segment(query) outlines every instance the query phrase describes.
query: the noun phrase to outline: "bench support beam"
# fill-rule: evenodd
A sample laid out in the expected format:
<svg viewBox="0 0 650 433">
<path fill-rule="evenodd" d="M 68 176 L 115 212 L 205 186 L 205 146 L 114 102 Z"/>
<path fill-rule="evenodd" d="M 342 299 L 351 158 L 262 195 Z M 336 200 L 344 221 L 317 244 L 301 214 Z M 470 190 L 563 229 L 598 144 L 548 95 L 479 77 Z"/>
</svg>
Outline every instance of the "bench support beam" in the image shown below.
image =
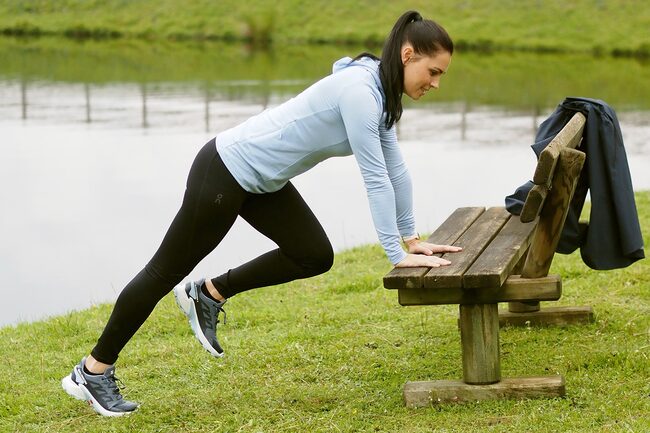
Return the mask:
<svg viewBox="0 0 650 433">
<path fill-rule="evenodd" d="M 538 311 L 531 312 L 515 313 L 511 311 L 499 311 L 499 320 L 500 326 L 563 326 L 592 323 L 594 320 L 594 315 L 592 307 L 588 306 L 582 306 L 580 307 L 557 307 L 545 308 Z"/>
<path fill-rule="evenodd" d="M 495 399 L 516 399 L 561 397 L 565 395 L 565 382 L 562 375 L 556 376 L 514 378 L 504 379 L 497 383 L 486 385 L 470 385 L 458 380 L 446 380 L 411 382 L 406 383 L 403 390 L 405 405 L 410 408 L 425 407 L 443 403 L 459 403 Z"/>
<path fill-rule="evenodd" d="M 399 290 L 399 303 L 404 306 L 413 305 L 471 304 L 485 304 L 516 301 L 535 301 L 539 300 L 552 301 L 560 299 L 562 290 L 560 276 L 552 275 L 541 278 L 529 279 L 520 278 L 519 275 L 511 275 L 506 281 L 503 286 L 477 289 L 465 289 L 461 290 L 452 288 L 428 289 L 422 288 L 414 289 L 408 288 Z"/>
</svg>

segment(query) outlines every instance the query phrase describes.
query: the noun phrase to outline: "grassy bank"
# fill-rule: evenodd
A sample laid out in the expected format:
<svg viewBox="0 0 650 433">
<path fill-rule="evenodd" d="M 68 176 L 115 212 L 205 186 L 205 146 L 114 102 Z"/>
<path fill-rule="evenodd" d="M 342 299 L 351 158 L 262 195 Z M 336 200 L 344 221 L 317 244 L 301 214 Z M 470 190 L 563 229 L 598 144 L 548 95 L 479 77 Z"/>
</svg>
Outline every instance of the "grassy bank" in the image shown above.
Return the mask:
<svg viewBox="0 0 650 433">
<path fill-rule="evenodd" d="M 505 377 L 563 373 L 567 381 L 567 398 L 523 401 L 499 401 L 415 410 L 404 409 L 400 389 L 406 380 L 462 377 L 455 306 L 408 308 L 398 306 L 395 293 L 381 288 L 381 277 L 389 268 L 380 247 L 368 246 L 338 254 L 333 270 L 323 276 L 278 287 L 261 289 L 233 298 L 229 304 L 229 322 L 219 330 L 228 355 L 222 360 L 211 359 L 193 339 L 190 329 L 169 295 L 163 299 L 152 316 L 122 353 L 118 373 L 128 385 L 127 396 L 142 403 L 139 413 L 122 419 L 104 419 L 62 392 L 59 381 L 96 340 L 112 308 L 109 304 L 45 321 L 0 329 L 0 432 L 129 432 L 478 432 L 647 432 L 650 428 L 650 265 L 647 259 L 621 271 L 597 272 L 584 267 L 578 255 L 557 256 L 551 272 L 563 274 L 564 292 L 561 305 L 593 305 L 598 318 L 594 324 L 564 328 L 507 328 L 501 334 L 502 369 Z M 650 191 L 636 195 L 645 240 L 650 236 Z"/>
<path fill-rule="evenodd" d="M 302 2 L 287 0 L 269 2 L 258 0 L 243 2 L 232 0 L 215 1 L 149 0 L 131 1 L 117 0 L 96 1 L 76 0 L 53 0 L 31 1 L 0 0 L 0 33 L 8 35 L 63 35 L 75 38 L 114 38 L 247 40 L 262 45 L 292 42 L 361 44 L 380 44 L 399 14 L 409 8 L 418 9 L 424 16 L 433 18 L 444 24 L 461 48 L 482 50 L 584 51 L 646 57 L 650 55 L 650 35 L 647 30 L 650 19 L 650 8 L 644 0 L 578 0 L 570 2 L 558 0 L 540 0 L 523 2 L 494 0 L 470 1 L 443 0 L 436 2 L 417 0 L 408 2 L 380 1 L 349 2 L 344 0 L 321 2 Z"/>
</svg>

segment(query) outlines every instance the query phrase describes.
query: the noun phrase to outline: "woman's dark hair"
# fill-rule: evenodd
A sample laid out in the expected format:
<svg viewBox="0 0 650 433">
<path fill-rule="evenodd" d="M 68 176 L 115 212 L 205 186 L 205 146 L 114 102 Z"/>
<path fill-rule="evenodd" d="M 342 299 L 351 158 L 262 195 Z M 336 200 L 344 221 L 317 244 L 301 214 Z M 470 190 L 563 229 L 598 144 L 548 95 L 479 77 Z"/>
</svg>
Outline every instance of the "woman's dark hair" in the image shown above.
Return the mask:
<svg viewBox="0 0 650 433">
<path fill-rule="evenodd" d="M 379 68 L 381 81 L 385 96 L 386 128 L 390 129 L 401 117 L 403 109 L 401 99 L 403 92 L 404 68 L 401 58 L 401 48 L 407 41 L 412 45 L 415 53 L 430 56 L 444 50 L 453 55 L 453 42 L 444 28 L 432 20 L 425 19 L 416 11 L 407 11 L 397 20 L 384 44 Z M 363 57 L 378 58 L 370 53 L 363 53 L 354 58 L 357 60 Z"/>
</svg>

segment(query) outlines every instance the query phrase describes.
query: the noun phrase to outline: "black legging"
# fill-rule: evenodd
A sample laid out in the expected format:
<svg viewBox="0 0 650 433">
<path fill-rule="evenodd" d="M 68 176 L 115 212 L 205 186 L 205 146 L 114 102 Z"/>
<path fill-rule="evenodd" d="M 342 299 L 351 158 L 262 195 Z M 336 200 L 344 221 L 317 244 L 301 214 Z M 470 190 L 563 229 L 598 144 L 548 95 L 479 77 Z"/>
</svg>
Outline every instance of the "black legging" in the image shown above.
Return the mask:
<svg viewBox="0 0 650 433">
<path fill-rule="evenodd" d="M 332 247 L 322 227 L 293 185 L 289 183 L 277 192 L 264 194 L 247 193 L 237 182 L 220 159 L 213 139 L 200 150 L 191 168 L 182 205 L 157 251 L 149 263 L 128 283 L 119 296 L 105 329 L 91 353 L 94 358 L 103 363 L 113 364 L 124 346 L 149 316 L 156 304 L 192 271 L 196 265 L 220 243 L 239 215 L 260 232 L 275 242 L 279 248 L 269 252 L 212 280 L 222 295 L 227 298 L 245 290 L 277 284 L 320 274 L 330 269 L 333 262 Z"/>
</svg>

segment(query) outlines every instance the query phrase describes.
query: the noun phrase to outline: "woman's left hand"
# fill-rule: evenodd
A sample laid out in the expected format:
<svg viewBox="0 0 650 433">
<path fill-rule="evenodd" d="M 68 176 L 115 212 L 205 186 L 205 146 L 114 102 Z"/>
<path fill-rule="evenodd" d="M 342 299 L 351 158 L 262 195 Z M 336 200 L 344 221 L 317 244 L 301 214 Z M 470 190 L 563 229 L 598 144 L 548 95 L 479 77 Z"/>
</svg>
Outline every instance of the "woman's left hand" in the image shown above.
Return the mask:
<svg viewBox="0 0 650 433">
<path fill-rule="evenodd" d="M 417 254 L 432 255 L 438 253 L 451 253 L 463 251 L 461 247 L 452 246 L 448 245 L 439 245 L 421 241 L 417 240 L 406 242 L 408 253 L 413 254 Z"/>
</svg>

